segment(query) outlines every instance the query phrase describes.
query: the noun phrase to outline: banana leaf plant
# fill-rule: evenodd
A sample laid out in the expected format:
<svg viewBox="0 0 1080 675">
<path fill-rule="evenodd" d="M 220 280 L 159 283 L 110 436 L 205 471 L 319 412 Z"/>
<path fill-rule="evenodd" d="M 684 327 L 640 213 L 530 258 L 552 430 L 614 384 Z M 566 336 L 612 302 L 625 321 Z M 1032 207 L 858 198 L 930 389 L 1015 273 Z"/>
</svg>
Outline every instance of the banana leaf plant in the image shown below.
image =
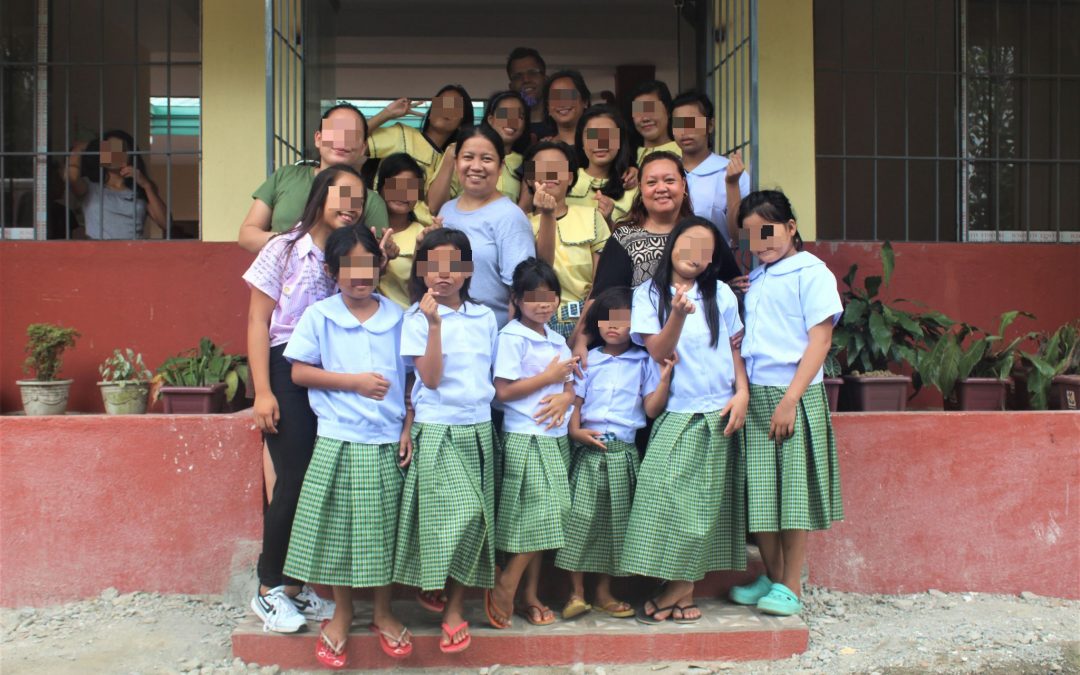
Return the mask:
<svg viewBox="0 0 1080 675">
<path fill-rule="evenodd" d="M 199 346 L 168 359 L 157 369 L 152 386 L 152 400 L 157 401 L 161 386 L 177 386 L 200 387 L 212 385 L 222 382 L 226 384 L 225 398 L 230 402 L 235 395 L 240 383 L 248 377 L 248 368 L 246 356 L 227 354 L 207 337 L 202 337 Z"/>
<path fill-rule="evenodd" d="M 1053 378 L 1062 375 L 1080 375 L 1080 320 L 1062 325 L 1051 335 L 1042 334 L 1036 338 L 1039 344 L 1037 351 L 1021 353 L 1023 360 L 1032 366 L 1027 376 L 1027 387 L 1033 409 L 1045 410 L 1048 406 L 1048 395 Z"/>
</svg>

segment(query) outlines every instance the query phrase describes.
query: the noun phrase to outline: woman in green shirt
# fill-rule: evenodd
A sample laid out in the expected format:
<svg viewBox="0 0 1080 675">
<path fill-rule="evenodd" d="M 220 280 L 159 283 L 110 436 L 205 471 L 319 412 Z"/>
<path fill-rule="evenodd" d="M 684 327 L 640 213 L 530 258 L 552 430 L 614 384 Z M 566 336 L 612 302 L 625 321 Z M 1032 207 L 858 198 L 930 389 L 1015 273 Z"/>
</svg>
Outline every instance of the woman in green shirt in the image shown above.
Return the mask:
<svg viewBox="0 0 1080 675">
<path fill-rule="evenodd" d="M 334 164 L 347 164 L 359 171 L 365 162 L 367 153 L 367 121 L 359 110 L 350 104 L 342 103 L 329 108 L 323 115 L 320 128 L 314 134 L 315 144 L 319 151 L 320 160 L 318 165 L 303 163 L 280 167 L 254 192 L 252 205 L 240 228 L 238 242 L 241 247 L 256 254 L 271 237 L 292 227 L 299 221 L 316 175 L 322 170 Z M 367 189 L 362 218 L 366 224 L 375 228 L 378 237 L 387 226 L 388 218 L 385 202 L 375 191 Z"/>
</svg>

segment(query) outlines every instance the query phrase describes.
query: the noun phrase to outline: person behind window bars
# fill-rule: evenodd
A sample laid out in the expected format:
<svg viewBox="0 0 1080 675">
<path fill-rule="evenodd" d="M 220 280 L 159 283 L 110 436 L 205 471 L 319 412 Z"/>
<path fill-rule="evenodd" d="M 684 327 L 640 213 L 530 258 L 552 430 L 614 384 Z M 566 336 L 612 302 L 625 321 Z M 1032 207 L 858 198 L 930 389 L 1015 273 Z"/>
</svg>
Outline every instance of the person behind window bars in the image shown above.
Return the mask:
<svg viewBox="0 0 1080 675">
<path fill-rule="evenodd" d="M 88 144 L 80 142 L 74 144 L 64 176 L 73 194 L 81 200 L 85 236 L 92 239 L 132 239 L 162 236 L 168 223 L 167 208 L 158 193 L 157 187 L 148 174 L 131 135 L 121 130 L 110 130 Z M 158 228 L 153 230 L 144 227 L 147 215 Z"/>
</svg>

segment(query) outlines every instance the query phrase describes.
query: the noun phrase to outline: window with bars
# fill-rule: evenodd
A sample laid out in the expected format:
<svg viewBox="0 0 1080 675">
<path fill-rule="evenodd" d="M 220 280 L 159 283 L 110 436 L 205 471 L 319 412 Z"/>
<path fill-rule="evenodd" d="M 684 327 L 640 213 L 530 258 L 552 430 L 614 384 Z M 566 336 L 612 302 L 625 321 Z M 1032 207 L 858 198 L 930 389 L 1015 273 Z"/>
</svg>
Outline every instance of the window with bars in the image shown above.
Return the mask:
<svg viewBox="0 0 1080 675">
<path fill-rule="evenodd" d="M 1080 1 L 1064 0 L 815 0 L 815 106 L 817 161 L 818 237 L 826 239 L 937 241 L 1080 241 L 1080 58 L 1076 30 L 1080 25 Z"/>
<path fill-rule="evenodd" d="M 7 239 L 127 238 L 194 238 L 199 236 L 200 165 L 201 19 L 200 0 L 3 0 L 0 9 L 0 233 Z M 116 141 L 100 141 L 111 130 L 122 130 L 133 142 L 119 142 L 125 154 L 113 162 L 92 147 L 109 147 Z M 143 181 L 128 176 L 131 168 L 142 166 Z"/>
</svg>

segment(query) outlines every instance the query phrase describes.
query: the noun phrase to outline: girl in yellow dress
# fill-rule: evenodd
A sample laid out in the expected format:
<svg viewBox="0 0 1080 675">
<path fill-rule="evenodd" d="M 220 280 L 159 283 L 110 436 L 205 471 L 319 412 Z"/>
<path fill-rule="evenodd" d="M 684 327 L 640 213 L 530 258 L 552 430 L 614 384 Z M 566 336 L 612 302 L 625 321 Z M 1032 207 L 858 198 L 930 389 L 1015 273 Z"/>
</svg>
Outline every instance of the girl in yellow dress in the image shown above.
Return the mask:
<svg viewBox="0 0 1080 675">
<path fill-rule="evenodd" d="M 581 117 L 575 137 L 575 145 L 578 162 L 577 179 L 570 188 L 566 200 L 568 204 L 593 207 L 599 211 L 612 231 L 615 227 L 614 223 L 626 218 L 638 189 L 624 187 L 624 176 L 631 167 L 632 151 L 630 130 L 623 118 L 615 108 L 605 105 L 597 105 L 589 108 Z"/>
</svg>

